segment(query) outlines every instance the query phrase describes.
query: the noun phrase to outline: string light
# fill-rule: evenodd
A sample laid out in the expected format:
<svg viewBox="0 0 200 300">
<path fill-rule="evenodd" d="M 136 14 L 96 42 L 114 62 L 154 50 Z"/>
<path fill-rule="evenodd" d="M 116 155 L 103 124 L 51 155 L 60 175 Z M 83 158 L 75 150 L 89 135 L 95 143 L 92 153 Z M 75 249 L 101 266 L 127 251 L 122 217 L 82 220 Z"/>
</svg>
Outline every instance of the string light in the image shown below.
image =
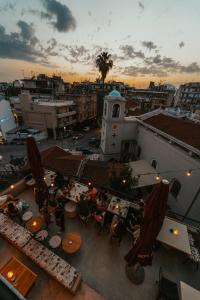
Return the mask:
<svg viewBox="0 0 200 300">
<path fill-rule="evenodd" d="M 124 179 L 121 181 L 125 184 L 126 183 L 126 179 Z"/>
<path fill-rule="evenodd" d="M 160 179 L 160 174 L 158 173 L 155 178 L 158 182 Z"/>
<path fill-rule="evenodd" d="M 192 170 L 191 169 L 187 171 L 186 174 L 189 178 L 192 174 Z"/>
</svg>

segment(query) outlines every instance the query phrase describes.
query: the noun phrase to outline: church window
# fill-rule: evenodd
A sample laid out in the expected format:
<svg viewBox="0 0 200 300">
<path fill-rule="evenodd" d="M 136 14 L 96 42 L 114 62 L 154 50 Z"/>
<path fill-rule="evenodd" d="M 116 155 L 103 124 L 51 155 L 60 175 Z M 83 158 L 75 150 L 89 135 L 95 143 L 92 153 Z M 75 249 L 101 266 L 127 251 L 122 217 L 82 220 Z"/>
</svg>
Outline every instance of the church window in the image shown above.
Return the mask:
<svg viewBox="0 0 200 300">
<path fill-rule="evenodd" d="M 115 104 L 113 105 L 112 116 L 114 118 L 119 118 L 120 110 L 120 105 L 119 104 Z"/>
</svg>

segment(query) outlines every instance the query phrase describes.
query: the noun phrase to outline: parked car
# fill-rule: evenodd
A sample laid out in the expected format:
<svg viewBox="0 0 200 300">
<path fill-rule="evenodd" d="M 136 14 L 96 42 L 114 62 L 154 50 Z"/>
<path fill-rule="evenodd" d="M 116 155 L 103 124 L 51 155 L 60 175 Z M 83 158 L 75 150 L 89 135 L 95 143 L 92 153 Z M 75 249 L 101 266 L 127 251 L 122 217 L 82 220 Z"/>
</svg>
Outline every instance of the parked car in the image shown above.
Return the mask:
<svg viewBox="0 0 200 300">
<path fill-rule="evenodd" d="M 89 126 L 85 126 L 82 130 L 86 132 L 87 132 L 91 129 L 90 128 Z"/>
<path fill-rule="evenodd" d="M 40 141 L 45 140 L 47 137 L 46 132 L 43 132 L 39 130 L 31 128 L 22 128 L 24 129 L 15 128 L 6 133 L 6 135 L 7 143 L 14 144 L 22 144 L 26 142 L 26 138 L 29 136 L 33 136 L 37 142 Z"/>
<path fill-rule="evenodd" d="M 81 134 L 75 134 L 77 135 L 73 135 L 72 138 L 74 140 L 78 140 L 84 136 Z"/>
</svg>

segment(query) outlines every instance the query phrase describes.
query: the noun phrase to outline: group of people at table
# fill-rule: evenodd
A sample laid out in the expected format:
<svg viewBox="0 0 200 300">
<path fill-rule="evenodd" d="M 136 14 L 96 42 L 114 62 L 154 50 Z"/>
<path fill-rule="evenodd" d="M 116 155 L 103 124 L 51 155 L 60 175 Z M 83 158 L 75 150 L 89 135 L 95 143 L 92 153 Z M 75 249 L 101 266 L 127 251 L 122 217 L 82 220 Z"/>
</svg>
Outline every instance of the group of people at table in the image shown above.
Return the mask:
<svg viewBox="0 0 200 300">
<path fill-rule="evenodd" d="M 138 201 L 138 208 L 136 209 L 132 207 L 125 207 L 128 201 L 122 200 L 115 195 L 115 200 L 112 201 L 112 196 L 106 189 L 102 187 L 97 190 L 90 182 L 87 186 L 65 177 L 58 173 L 50 176 L 50 181 L 48 181 L 49 195 L 48 206 L 38 203 L 39 210 L 42 215 L 43 214 L 47 229 L 54 218 L 57 226 L 64 232 L 65 230 L 65 208 L 68 203 L 72 202 L 76 204 L 76 211 L 81 220 L 86 224 L 89 219 L 94 219 L 100 233 L 103 228 L 110 228 L 111 238 L 116 238 L 120 243 L 125 232 L 127 231 L 131 234 L 134 244 L 140 235 L 140 227 L 143 218 L 144 204 L 143 200 Z M 6 207 L 2 211 L 12 218 L 24 224 L 24 210 L 29 206 L 25 201 L 21 201 L 11 195 L 7 195 Z M 31 212 L 26 213 L 28 217 Z M 121 205 L 123 201 L 125 204 Z M 21 204 L 19 207 L 19 201 Z"/>
<path fill-rule="evenodd" d="M 144 209 L 144 204 L 143 200 L 139 200 L 137 209 L 132 207 L 124 207 L 128 210 L 126 214 L 122 214 L 122 207 L 120 203 L 121 198 L 116 198 L 112 205 L 112 196 L 104 187 L 100 187 L 98 190 L 89 182 L 87 186 L 78 183 L 65 177 L 57 173 L 55 177 L 52 176 L 52 182 L 49 188 L 50 197 L 48 207 L 48 217 L 46 218 L 48 227 L 52 215 L 54 215 L 56 223 L 64 232 L 65 228 L 65 208 L 66 204 L 73 201 L 76 205 L 76 210 L 80 219 L 86 224 L 90 218 L 94 219 L 99 229 L 99 234 L 104 227 L 110 228 L 111 237 L 117 239 L 120 243 L 125 231 L 129 232 L 133 238 L 133 243 L 135 243 L 140 234 L 140 226 L 142 222 Z M 39 212 L 44 213 L 43 207 Z"/>
</svg>

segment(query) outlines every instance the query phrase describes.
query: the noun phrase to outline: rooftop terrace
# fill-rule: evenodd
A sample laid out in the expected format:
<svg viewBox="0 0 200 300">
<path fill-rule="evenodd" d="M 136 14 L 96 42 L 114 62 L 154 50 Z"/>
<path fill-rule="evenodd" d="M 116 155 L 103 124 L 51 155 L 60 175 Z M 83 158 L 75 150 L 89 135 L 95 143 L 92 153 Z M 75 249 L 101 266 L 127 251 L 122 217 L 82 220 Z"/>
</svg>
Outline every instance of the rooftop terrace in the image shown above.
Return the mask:
<svg viewBox="0 0 200 300">
<path fill-rule="evenodd" d="M 76 231 L 80 233 L 82 240 L 81 249 L 75 254 L 65 254 L 62 249 L 57 250 L 57 255 L 61 256 L 81 273 L 83 279 L 83 283 L 76 295 L 72 297 L 62 286 L 52 279 L 31 261 L 2 238 L 0 238 L 0 257 L 1 255 L 0 267 L 7 261 L 10 256 L 16 256 L 38 275 L 38 277 L 35 284 L 27 296 L 28 300 L 36 299 L 40 300 L 48 298 L 50 300 L 68 300 L 72 299 L 79 300 L 101 300 L 105 299 L 110 300 L 130 300 L 134 299 L 141 300 L 152 300 L 156 299 L 158 289 L 157 282 L 160 265 L 163 269 L 166 277 L 178 283 L 183 281 L 200 291 L 200 271 L 196 271 L 195 266 L 191 263 L 183 264 L 185 259 L 185 255 L 171 248 L 162 245 L 154 254 L 153 266 L 145 267 L 146 278 L 143 284 L 138 286 L 131 283 L 125 275 L 125 265 L 124 256 L 131 247 L 131 240 L 129 234 L 125 235 L 119 247 L 115 242 L 111 243 L 109 232 L 105 229 L 99 235 L 94 220 L 90 220 L 87 226 L 83 226 L 78 217 L 66 220 L 66 231 Z M 30 209 L 35 215 L 39 215 L 32 188 L 26 188 L 18 197 L 27 201 L 30 205 Z M 50 224 L 50 235 L 57 233 L 60 229 L 53 223 Z"/>
</svg>

